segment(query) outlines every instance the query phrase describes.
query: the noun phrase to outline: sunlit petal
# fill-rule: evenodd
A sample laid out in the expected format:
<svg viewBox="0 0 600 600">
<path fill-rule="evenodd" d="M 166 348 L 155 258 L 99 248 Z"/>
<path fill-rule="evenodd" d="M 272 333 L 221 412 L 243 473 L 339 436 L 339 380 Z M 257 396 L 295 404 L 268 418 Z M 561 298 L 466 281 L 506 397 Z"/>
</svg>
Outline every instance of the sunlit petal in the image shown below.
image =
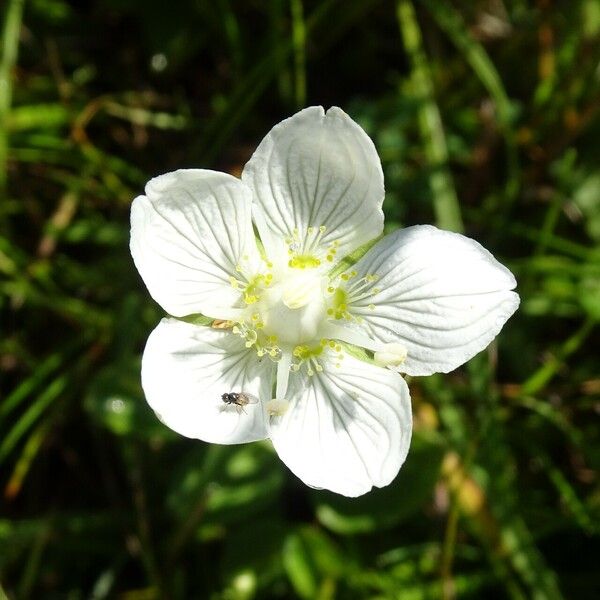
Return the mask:
<svg viewBox="0 0 600 600">
<path fill-rule="evenodd" d="M 332 107 L 325 113 L 322 107 L 310 107 L 279 123 L 265 137 L 244 169 L 242 179 L 254 192 L 254 217 L 262 240 L 272 260 L 289 260 L 283 240 L 288 239 L 299 256 L 319 258 L 325 265 L 331 264 L 381 233 L 383 228 L 383 214 L 381 208 L 384 192 L 381 164 L 373 143 L 360 126 L 338 107 Z"/>
<path fill-rule="evenodd" d="M 251 193 L 241 181 L 227 174 L 203 170 L 180 170 L 152 179 L 146 186 L 146 195 L 134 199 L 131 214 L 131 251 L 136 265 L 153 298 L 171 315 L 178 316 L 200 313 L 217 318 L 230 318 L 235 307 L 239 306 L 241 295 L 239 290 L 232 287 L 230 277 L 244 278 L 244 272 L 255 273 L 259 260 L 251 222 Z"/>
<path fill-rule="evenodd" d="M 163 319 L 149 337 L 142 360 L 142 384 L 148 403 L 166 425 L 182 435 L 214 443 L 231 444 L 253 441 L 267 437 L 264 404 L 271 399 L 271 382 L 274 375 L 274 364 L 267 358 L 259 359 L 254 351 L 246 348 L 242 339 L 231 332 L 193 325 L 174 319 Z M 243 392 L 258 400 L 243 407 L 225 404 L 221 398 L 222 393 Z"/>
<path fill-rule="evenodd" d="M 336 323 L 361 332 L 377 342 L 400 344 L 406 348 L 407 356 L 398 369 L 412 375 L 426 375 L 436 372 L 448 372 L 461 365 L 488 345 L 519 305 L 519 296 L 511 290 L 517 285 L 513 275 L 476 241 L 461 235 L 440 230 L 431 226 L 414 226 L 395 232 L 378 242 L 354 267 L 355 275 L 347 282 L 342 282 L 348 291 L 348 319 L 339 319 Z"/>
<path fill-rule="evenodd" d="M 384 487 L 393 480 L 406 457 L 410 442 L 412 426 L 410 399 L 408 389 L 401 376 L 391 371 L 356 359 L 347 355 L 336 366 L 332 360 L 323 363 L 323 372 L 315 372 L 310 378 L 304 368 L 290 377 L 287 393 L 288 407 L 284 415 L 271 417 L 271 435 L 275 449 L 289 468 L 308 485 L 333 491 L 348 496 L 360 496 L 374 487 Z"/>
</svg>

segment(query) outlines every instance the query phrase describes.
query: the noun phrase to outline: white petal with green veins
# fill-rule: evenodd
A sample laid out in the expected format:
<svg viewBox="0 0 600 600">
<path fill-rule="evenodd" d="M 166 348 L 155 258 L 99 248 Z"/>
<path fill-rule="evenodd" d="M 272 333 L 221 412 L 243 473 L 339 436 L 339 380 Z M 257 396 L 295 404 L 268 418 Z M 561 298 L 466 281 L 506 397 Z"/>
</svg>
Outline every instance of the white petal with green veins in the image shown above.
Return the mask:
<svg viewBox="0 0 600 600">
<path fill-rule="evenodd" d="M 247 442 L 267 438 L 264 404 L 271 399 L 271 383 L 275 370 L 275 364 L 267 357 L 260 359 L 254 350 L 247 348 L 240 337 L 229 332 L 191 324 L 175 319 L 163 319 L 150 335 L 142 358 L 142 383 L 146 398 L 151 407 L 170 428 L 185 436 L 214 443 L 231 444 Z M 247 405 L 241 410 L 235 406 L 228 406 L 221 399 L 222 394 L 232 392 L 249 394 L 259 399 L 260 403 Z"/>
<path fill-rule="evenodd" d="M 215 318 L 230 318 L 232 308 L 243 306 L 241 302 L 242 291 L 231 284 L 232 276 L 244 281 L 246 276 L 255 275 L 261 263 L 254 237 L 251 220 L 251 193 L 241 181 L 227 174 L 203 170 L 181 170 L 154 178 L 146 186 L 146 195 L 135 198 L 131 211 L 131 251 L 136 265 L 153 298 L 171 315 L 182 316 L 199 313 Z"/>
<path fill-rule="evenodd" d="M 271 416 L 270 435 L 277 453 L 290 469 L 307 484 L 317 488 L 323 488 L 348 496 L 358 496 L 367 492 L 373 487 L 383 487 L 393 480 L 406 457 L 410 443 L 412 428 L 410 398 L 407 386 L 401 376 L 387 369 L 363 362 L 345 354 L 341 359 L 337 351 L 329 352 L 327 347 L 319 357 L 322 370 L 313 370 L 311 376 L 304 367 L 290 375 L 287 396 L 288 406 L 283 414 Z"/>
<path fill-rule="evenodd" d="M 279 123 L 265 137 L 243 170 L 242 179 L 254 192 L 253 214 L 265 248 L 272 260 L 298 268 L 329 267 L 359 246 L 380 235 L 383 229 L 383 214 L 381 208 L 384 192 L 381 164 L 373 143 L 360 126 L 338 107 L 332 107 L 325 113 L 322 107 L 310 107 Z"/>
<path fill-rule="evenodd" d="M 357 278 L 373 277 L 361 290 L 361 297 L 348 301 L 347 311 L 351 317 L 337 321 L 338 325 L 360 332 L 380 343 L 397 343 L 406 348 L 407 356 L 397 369 L 411 375 L 426 375 L 436 372 L 448 372 L 461 365 L 488 345 L 519 305 L 519 296 L 511 290 L 517 285 L 513 275 L 476 241 L 459 234 L 443 231 L 431 226 L 415 226 L 394 232 L 381 240 L 360 259 L 353 268 Z"/>
</svg>

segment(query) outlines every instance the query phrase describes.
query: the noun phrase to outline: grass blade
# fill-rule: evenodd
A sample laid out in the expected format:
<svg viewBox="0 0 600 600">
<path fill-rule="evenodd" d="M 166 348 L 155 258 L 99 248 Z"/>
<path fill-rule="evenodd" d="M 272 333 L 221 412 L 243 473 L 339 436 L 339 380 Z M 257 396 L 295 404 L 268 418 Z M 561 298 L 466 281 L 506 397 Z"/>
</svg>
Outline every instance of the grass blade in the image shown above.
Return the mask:
<svg viewBox="0 0 600 600">
<path fill-rule="evenodd" d="M 402 36 L 404 47 L 411 65 L 411 81 L 414 93 L 421 102 L 419 110 L 419 126 L 429 164 L 432 169 L 430 177 L 430 185 L 433 196 L 433 204 L 437 225 L 444 229 L 460 232 L 464 230 L 460 209 L 451 174 L 448 167 L 448 151 L 440 113 L 434 97 L 434 86 L 427 58 L 423 48 L 421 34 L 412 2 L 408 0 L 399 0 L 397 4 L 397 18 Z"/>
<path fill-rule="evenodd" d="M 2 55 L 0 59 L 0 195 L 2 195 L 6 186 L 8 145 L 7 121 L 9 116 L 12 99 L 12 71 L 17 61 L 19 36 L 20 32 L 24 0 L 9 0 L 6 10 L 2 39 Z M 0 219 L 2 219 L 2 211 L 0 211 Z"/>
</svg>

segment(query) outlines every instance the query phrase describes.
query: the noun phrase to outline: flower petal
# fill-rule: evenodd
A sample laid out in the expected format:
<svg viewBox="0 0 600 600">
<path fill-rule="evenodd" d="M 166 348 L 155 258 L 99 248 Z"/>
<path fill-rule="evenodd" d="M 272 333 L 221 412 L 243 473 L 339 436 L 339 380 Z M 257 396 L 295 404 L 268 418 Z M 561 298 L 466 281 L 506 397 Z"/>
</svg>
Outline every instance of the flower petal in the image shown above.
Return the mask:
<svg viewBox="0 0 600 600">
<path fill-rule="evenodd" d="M 142 359 L 142 384 L 148 403 L 166 425 L 182 435 L 214 443 L 235 444 L 267 438 L 264 404 L 271 399 L 271 388 L 275 365 L 268 359 L 259 360 L 255 352 L 246 348 L 242 339 L 230 332 L 194 325 L 174 319 L 163 319 L 149 337 Z M 243 392 L 260 401 L 242 407 L 225 404 L 221 398 L 222 393 Z"/>
<path fill-rule="evenodd" d="M 380 235 L 383 229 L 383 214 L 381 208 L 384 196 L 383 175 L 380 161 L 373 143 L 360 126 L 338 107 L 331 107 L 326 114 L 321 106 L 306 108 L 275 126 L 262 141 L 243 171 L 242 180 L 254 190 L 253 214 L 263 243 L 272 261 L 282 254 L 283 239 L 294 237 L 294 230 L 298 232 L 301 246 L 315 239 L 320 227 L 326 227 L 318 246 L 327 254 L 326 249 L 337 242 L 336 258 L 341 258 L 368 241 Z M 314 228 L 314 236 L 307 231 L 309 227 Z"/>
<path fill-rule="evenodd" d="M 331 362 L 323 363 L 324 370 L 309 377 L 304 369 L 291 374 L 287 395 L 290 407 L 283 415 L 271 417 L 270 434 L 275 448 L 280 457 L 293 472 L 308 485 L 353 497 L 367 493 L 373 486 L 380 487 L 388 485 L 396 476 L 406 457 L 410 443 L 412 422 L 409 392 L 405 382 L 399 374 L 345 355 L 338 368 Z"/>
<path fill-rule="evenodd" d="M 179 316 L 201 313 L 216 318 L 230 318 L 230 307 L 235 307 L 241 298 L 240 292 L 231 286 L 230 276 L 240 277 L 235 268 L 241 264 L 250 272 L 257 267 L 259 258 L 251 223 L 251 192 L 241 181 L 227 174 L 204 170 L 179 170 L 152 179 L 146 186 L 146 195 L 135 198 L 131 211 L 131 250 L 134 261 L 152 296 L 170 315 Z"/>
<path fill-rule="evenodd" d="M 427 375 L 437 372 L 449 372 L 464 363 L 490 343 L 519 305 L 519 296 L 511 290 L 517 285 L 513 275 L 476 241 L 458 234 L 439 230 L 432 226 L 414 226 L 395 232 L 381 240 L 362 257 L 353 268 L 357 273 L 349 282 L 367 279 L 354 300 L 348 299 L 348 313 L 361 319 L 358 325 L 354 320 L 345 322 L 346 327 L 356 327 L 375 340 L 384 343 L 400 343 L 406 347 L 408 357 L 398 370 L 411 375 Z M 376 275 L 375 282 L 368 275 Z"/>
</svg>

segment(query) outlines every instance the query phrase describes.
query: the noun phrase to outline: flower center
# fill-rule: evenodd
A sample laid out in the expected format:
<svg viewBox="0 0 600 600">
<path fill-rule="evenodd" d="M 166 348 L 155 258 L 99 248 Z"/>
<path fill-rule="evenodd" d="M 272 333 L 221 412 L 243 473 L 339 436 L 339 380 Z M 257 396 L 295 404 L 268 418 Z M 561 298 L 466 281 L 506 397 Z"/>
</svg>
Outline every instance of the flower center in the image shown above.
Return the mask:
<svg viewBox="0 0 600 600">
<path fill-rule="evenodd" d="M 291 272 L 280 281 L 264 292 L 260 302 L 257 307 L 264 325 L 264 334 L 277 336 L 280 344 L 295 346 L 313 340 L 318 337 L 318 332 L 326 316 L 326 312 L 323 277 L 317 272 L 304 270 L 297 273 Z"/>
<path fill-rule="evenodd" d="M 241 317 L 232 327 L 233 333 L 242 337 L 247 348 L 253 348 L 259 357 L 267 356 L 276 361 L 286 357 L 285 363 L 295 372 L 304 364 L 309 374 L 320 371 L 320 356 L 324 350 L 341 355 L 337 343 L 322 339 L 329 322 L 342 320 L 359 322 L 362 317 L 351 314 L 349 307 L 352 303 L 360 301 L 380 291 L 372 286 L 377 276 L 367 274 L 359 278 L 356 271 L 349 271 L 331 279 L 319 268 L 323 261 L 332 261 L 336 251 L 335 242 L 326 247 L 322 242 L 325 227 L 314 228 L 310 227 L 302 238 L 295 230 L 293 238 L 287 238 L 289 261 L 287 265 L 275 267 L 270 261 L 265 261 L 259 273 L 243 260 L 236 268 L 236 276 L 230 277 L 231 285 L 240 291 L 243 303 L 246 307 Z"/>
<path fill-rule="evenodd" d="M 266 262 L 266 273 L 251 275 L 242 268 L 236 269 L 241 277 L 230 277 L 231 285 L 242 293 L 242 299 L 246 306 L 245 315 L 233 328 L 234 333 L 244 338 L 246 347 L 255 349 L 259 356 L 269 356 L 275 360 L 279 360 L 282 352 L 286 350 L 291 353 L 296 346 L 319 339 L 319 330 L 327 316 L 325 291 L 327 279 L 320 270 L 309 268 L 285 267 L 274 275 L 271 273 L 272 263 Z"/>
</svg>

